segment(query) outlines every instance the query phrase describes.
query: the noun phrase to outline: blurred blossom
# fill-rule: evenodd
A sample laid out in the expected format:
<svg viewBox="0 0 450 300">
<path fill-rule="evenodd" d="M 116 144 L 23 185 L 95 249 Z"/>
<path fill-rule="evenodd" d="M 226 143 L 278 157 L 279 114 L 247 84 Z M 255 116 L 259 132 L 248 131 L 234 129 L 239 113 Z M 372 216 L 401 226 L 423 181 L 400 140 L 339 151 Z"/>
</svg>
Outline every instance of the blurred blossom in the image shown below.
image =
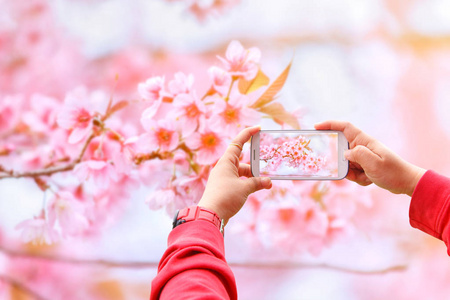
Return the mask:
<svg viewBox="0 0 450 300">
<path fill-rule="evenodd" d="M 97 187 L 101 189 L 107 189 L 112 181 L 116 183 L 119 179 L 119 175 L 113 165 L 109 162 L 98 160 L 89 160 L 80 163 L 74 168 L 74 173 L 80 181 L 82 183 L 92 178 Z"/>
<path fill-rule="evenodd" d="M 149 208 L 153 210 L 157 210 L 163 208 L 172 204 L 175 200 L 176 195 L 175 194 L 174 190 L 170 188 L 166 188 L 168 189 L 165 189 L 154 191 L 149 195 L 145 201 L 145 202 L 149 207 Z"/>
<path fill-rule="evenodd" d="M 18 224 L 16 227 L 17 230 L 21 230 L 21 240 L 25 243 L 30 243 L 37 245 L 41 245 L 45 244 L 50 245 L 58 242 L 60 238 L 58 233 L 49 222 L 42 217 L 34 217 L 36 218 L 26 220 Z"/>
<path fill-rule="evenodd" d="M 180 94 L 186 94 L 190 93 L 193 86 L 194 81 L 194 77 L 192 74 L 186 75 L 181 72 L 179 72 L 174 75 L 174 79 L 169 82 L 168 87 L 170 92 L 172 96 L 176 96 Z"/>
<path fill-rule="evenodd" d="M 60 191 L 55 196 L 49 204 L 48 207 L 48 216 L 52 223 L 58 221 L 63 235 L 67 234 L 72 235 L 79 233 L 88 228 L 89 224 L 87 219 L 85 215 L 85 207 L 71 192 L 65 191 Z"/>
<path fill-rule="evenodd" d="M 253 79 L 256 75 L 258 71 L 258 64 L 261 57 L 261 53 L 259 49 L 255 47 L 249 49 L 245 49 L 240 42 L 236 41 L 232 41 L 229 45 L 227 49 L 225 58 L 218 56 L 225 66 L 225 70 L 229 72 L 232 76 L 237 77 L 242 77 L 248 80 Z"/>
<path fill-rule="evenodd" d="M 152 102 L 155 101 L 162 99 L 162 98 L 165 94 L 164 85 L 165 79 L 162 77 L 157 76 L 148 79 L 143 83 L 139 83 L 138 88 L 139 93 L 144 100 L 147 100 Z"/>
</svg>

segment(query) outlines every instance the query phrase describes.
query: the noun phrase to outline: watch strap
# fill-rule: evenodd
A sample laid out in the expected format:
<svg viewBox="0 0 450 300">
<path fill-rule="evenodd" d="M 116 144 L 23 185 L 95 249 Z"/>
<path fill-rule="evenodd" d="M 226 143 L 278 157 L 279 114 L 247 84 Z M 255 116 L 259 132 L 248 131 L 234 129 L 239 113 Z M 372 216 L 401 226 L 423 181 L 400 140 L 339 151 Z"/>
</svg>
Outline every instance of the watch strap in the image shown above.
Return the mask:
<svg viewBox="0 0 450 300">
<path fill-rule="evenodd" d="M 223 220 L 217 214 L 211 210 L 207 209 L 203 207 L 196 206 L 192 206 L 179 210 L 176 214 L 173 221 L 173 228 L 174 228 L 184 223 L 196 220 L 202 220 L 210 222 L 216 226 L 220 231 L 223 235 L 223 230 L 224 224 Z"/>
</svg>

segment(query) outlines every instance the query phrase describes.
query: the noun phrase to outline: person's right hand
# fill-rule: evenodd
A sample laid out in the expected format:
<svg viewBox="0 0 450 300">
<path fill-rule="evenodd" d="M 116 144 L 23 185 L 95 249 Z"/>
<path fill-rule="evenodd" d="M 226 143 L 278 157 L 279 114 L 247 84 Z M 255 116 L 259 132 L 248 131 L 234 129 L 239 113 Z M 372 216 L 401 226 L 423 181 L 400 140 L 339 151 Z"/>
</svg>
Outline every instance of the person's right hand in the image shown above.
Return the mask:
<svg viewBox="0 0 450 300">
<path fill-rule="evenodd" d="M 349 172 L 346 178 L 362 185 L 367 185 L 374 183 L 382 188 L 389 190 L 390 192 L 398 194 L 403 193 L 411 196 L 418 182 L 426 171 L 404 160 L 393 152 L 380 142 L 360 130 L 349 122 L 337 121 L 326 121 L 321 123 L 315 124 L 315 129 L 320 130 L 333 130 L 342 131 L 349 142 L 350 146 L 350 150 L 345 153 L 345 157 L 349 160 L 350 164 Z"/>
</svg>

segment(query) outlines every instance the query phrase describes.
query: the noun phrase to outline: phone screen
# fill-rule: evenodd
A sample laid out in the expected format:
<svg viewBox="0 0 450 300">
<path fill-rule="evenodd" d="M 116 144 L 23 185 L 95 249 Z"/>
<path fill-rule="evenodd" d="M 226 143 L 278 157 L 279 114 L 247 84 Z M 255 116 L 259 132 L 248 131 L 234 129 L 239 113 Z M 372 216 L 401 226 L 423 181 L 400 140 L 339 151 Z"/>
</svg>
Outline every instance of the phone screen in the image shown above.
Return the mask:
<svg viewBox="0 0 450 300">
<path fill-rule="evenodd" d="M 259 167 L 261 176 L 280 177 L 315 177 L 338 178 L 338 133 L 334 132 L 329 133 L 325 132 L 301 132 L 268 132 L 260 131 L 260 154 Z"/>
</svg>

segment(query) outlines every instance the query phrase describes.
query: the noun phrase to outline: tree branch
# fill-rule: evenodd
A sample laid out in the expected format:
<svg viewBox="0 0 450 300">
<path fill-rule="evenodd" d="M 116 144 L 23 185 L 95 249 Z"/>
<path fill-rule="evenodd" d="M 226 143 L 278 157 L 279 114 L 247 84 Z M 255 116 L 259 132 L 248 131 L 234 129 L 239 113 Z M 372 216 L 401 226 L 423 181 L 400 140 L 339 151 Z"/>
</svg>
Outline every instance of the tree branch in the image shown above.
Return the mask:
<svg viewBox="0 0 450 300">
<path fill-rule="evenodd" d="M 405 264 L 389 266 L 385 268 L 366 270 L 355 269 L 339 266 L 327 264 L 312 264 L 296 262 L 242 262 L 230 262 L 229 266 L 236 268 L 276 269 L 326 269 L 338 272 L 361 275 L 374 275 L 405 271 L 409 267 Z M 0 251 L 11 257 L 20 258 L 30 258 L 44 260 L 52 262 L 79 265 L 96 265 L 106 267 L 110 267 L 132 269 L 139 269 L 156 268 L 160 262 L 156 261 L 118 261 L 98 259 L 81 259 L 59 256 L 52 256 L 40 254 L 20 252 L 8 249 L 0 246 Z"/>
<path fill-rule="evenodd" d="M 73 170 L 78 163 L 80 163 L 89 145 L 92 140 L 96 135 L 93 131 L 86 141 L 80 153 L 76 159 L 70 163 L 65 165 L 47 168 L 19 173 L 12 170 L 0 170 L 0 172 L 6 173 L 4 175 L 0 175 L 0 179 L 11 178 L 33 177 L 44 176 L 49 176 L 55 173 L 64 172 L 68 171 Z"/>
</svg>

